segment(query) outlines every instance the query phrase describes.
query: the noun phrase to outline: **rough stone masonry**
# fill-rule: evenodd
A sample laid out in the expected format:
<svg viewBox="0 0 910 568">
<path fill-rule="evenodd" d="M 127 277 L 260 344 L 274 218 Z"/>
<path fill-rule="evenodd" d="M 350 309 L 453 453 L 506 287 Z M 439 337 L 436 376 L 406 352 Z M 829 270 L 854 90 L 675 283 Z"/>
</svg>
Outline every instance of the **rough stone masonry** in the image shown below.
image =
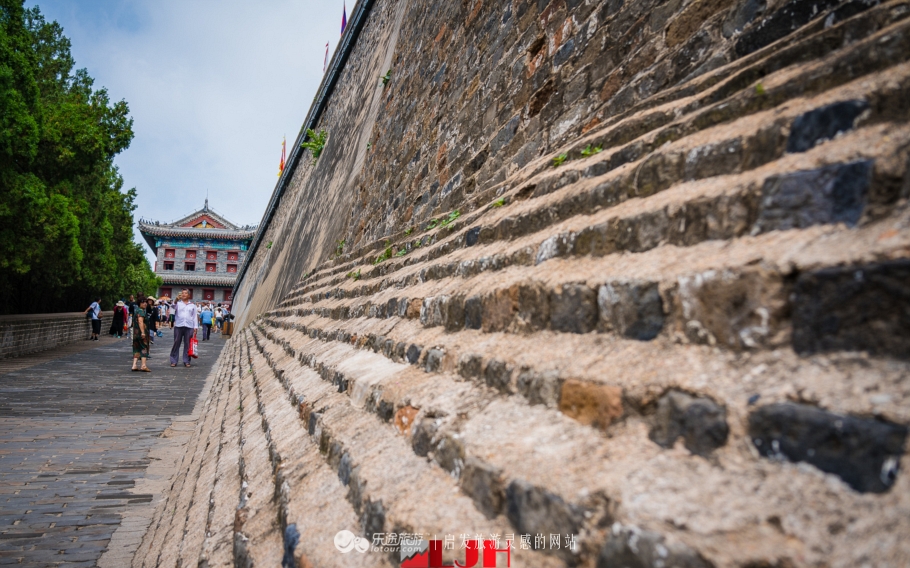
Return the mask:
<svg viewBox="0 0 910 568">
<path fill-rule="evenodd" d="M 333 538 L 342 529 L 380 545 L 403 533 L 455 542 L 443 555 L 463 560 L 462 535 L 514 539 L 511 566 L 666 567 L 910 566 L 910 458 L 906 453 L 910 406 L 910 12 L 909 0 L 378 0 L 363 3 L 362 25 L 337 66 L 334 86 L 312 126 L 328 135 L 317 161 L 306 151 L 286 171 L 234 293 L 238 330 L 224 350 L 195 437 L 133 563 L 137 566 L 400 566 L 397 551 L 340 552 Z"/>
</svg>

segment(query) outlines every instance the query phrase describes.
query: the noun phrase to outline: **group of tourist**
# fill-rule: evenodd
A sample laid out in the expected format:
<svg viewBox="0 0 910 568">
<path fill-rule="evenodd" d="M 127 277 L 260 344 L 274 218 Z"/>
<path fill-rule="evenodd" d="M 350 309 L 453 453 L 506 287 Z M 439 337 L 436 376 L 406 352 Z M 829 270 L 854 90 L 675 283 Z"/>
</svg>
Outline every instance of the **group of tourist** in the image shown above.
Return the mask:
<svg viewBox="0 0 910 568">
<path fill-rule="evenodd" d="M 118 301 L 114 309 L 109 334 L 119 339 L 126 334 L 132 341 L 133 360 L 132 371 L 151 372 L 147 365 L 150 349 L 155 337 L 162 337 L 162 332 L 158 330 L 158 324 L 165 324 L 174 329 L 174 341 L 170 355 L 170 367 L 176 367 L 180 358 L 181 346 L 183 354 L 182 359 L 185 367 L 191 367 L 189 350 L 191 338 L 196 337 L 199 326 L 203 327 L 203 340 L 209 340 L 214 325 L 216 333 L 222 333 L 224 322 L 232 318 L 227 307 L 220 304 L 204 303 L 198 306 L 191 301 L 188 289 L 183 289 L 175 302 L 168 297 L 156 298 L 139 294 L 139 302 L 130 294 L 128 301 Z M 91 319 L 92 331 L 90 340 L 98 340 L 101 324 L 100 297 L 85 310 L 85 315 Z"/>
</svg>

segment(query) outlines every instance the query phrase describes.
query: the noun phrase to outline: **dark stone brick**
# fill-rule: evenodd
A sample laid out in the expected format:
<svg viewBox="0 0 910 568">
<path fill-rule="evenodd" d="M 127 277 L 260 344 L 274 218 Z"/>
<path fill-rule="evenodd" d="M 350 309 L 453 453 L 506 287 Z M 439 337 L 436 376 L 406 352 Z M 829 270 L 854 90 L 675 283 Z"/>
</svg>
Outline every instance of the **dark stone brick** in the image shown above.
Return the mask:
<svg viewBox="0 0 910 568">
<path fill-rule="evenodd" d="M 789 403 L 780 403 L 762 407 L 749 414 L 749 434 L 760 453 L 766 457 L 783 458 L 796 462 L 805 461 L 828 473 L 835 474 L 857 491 L 881 493 L 888 490 L 895 481 L 908 432 L 907 427 L 882 421 L 832 413 L 812 406 Z"/>
<path fill-rule="evenodd" d="M 472 498 L 476 506 L 487 518 L 492 519 L 500 514 L 504 500 L 504 491 L 501 470 L 472 457 L 468 457 L 465 462 L 465 466 L 460 479 L 461 486 L 465 493 Z"/>
<path fill-rule="evenodd" d="M 463 328 L 465 323 L 465 311 L 464 306 L 465 300 L 461 294 L 445 298 L 441 307 L 443 319 L 443 324 L 448 331 L 457 331 Z"/>
<path fill-rule="evenodd" d="M 484 379 L 487 385 L 502 392 L 510 392 L 511 369 L 502 361 L 494 359 L 488 362 L 484 371 Z"/>
<path fill-rule="evenodd" d="M 552 330 L 575 333 L 586 333 L 595 329 L 597 317 L 596 298 L 594 291 L 584 284 L 566 284 L 550 293 L 550 321 Z"/>
<path fill-rule="evenodd" d="M 692 549 L 680 543 L 669 543 L 659 533 L 641 530 L 636 527 L 624 527 L 612 532 L 603 546 L 597 559 L 597 568 L 649 568 L 661 566 L 680 568 L 710 568 L 714 565 Z"/>
<path fill-rule="evenodd" d="M 870 352 L 905 359 L 910 358 L 910 259 L 885 263 L 860 266 L 830 268 L 800 275 L 796 283 L 792 302 L 793 320 L 793 346 L 798 353 L 806 353 L 839 350 L 866 350 Z"/>
<path fill-rule="evenodd" d="M 435 459 L 443 469 L 458 476 L 464 468 L 465 456 L 464 448 L 462 442 L 450 435 L 443 438 L 436 447 Z"/>
<path fill-rule="evenodd" d="M 465 327 L 468 329 L 481 329 L 482 321 L 482 296 L 476 295 L 465 299 Z"/>
<path fill-rule="evenodd" d="M 793 153 L 807 151 L 822 141 L 834 138 L 837 134 L 848 131 L 853 129 L 856 118 L 868 108 L 868 103 L 862 100 L 851 100 L 838 102 L 815 109 L 797 117 L 792 124 L 787 144 L 786 151 Z"/>
<path fill-rule="evenodd" d="M 381 501 L 368 501 L 362 504 L 361 521 L 361 525 L 362 531 L 371 542 L 375 534 L 384 532 L 385 522 L 385 516 L 384 507 Z"/>
<path fill-rule="evenodd" d="M 412 447 L 415 453 L 419 456 L 426 457 L 430 451 L 434 450 L 433 439 L 436 434 L 438 428 L 435 419 L 429 418 L 424 418 L 415 425 L 412 431 Z"/>
<path fill-rule="evenodd" d="M 575 46 L 575 42 L 573 38 L 571 38 L 563 44 L 555 53 L 553 62 L 555 66 L 560 66 L 566 62 L 574 51 Z"/>
<path fill-rule="evenodd" d="M 756 25 L 743 33 L 736 43 L 734 49 L 737 56 L 741 57 L 758 50 L 789 34 L 822 14 L 830 8 L 837 5 L 842 0 L 793 0 L 769 15 Z"/>
<path fill-rule="evenodd" d="M 442 350 L 436 349 L 430 349 L 427 353 L 425 364 L 425 370 L 428 372 L 434 372 L 438 370 L 440 366 L 444 353 Z"/>
<path fill-rule="evenodd" d="M 558 403 L 561 391 L 559 376 L 557 371 L 550 371 L 540 372 L 529 369 L 522 369 L 518 374 L 516 385 L 517 390 L 532 404 L 542 404 L 551 407 L 555 407 Z"/>
<path fill-rule="evenodd" d="M 482 357 L 477 354 L 469 353 L 461 356 L 458 362 L 457 368 L 459 375 L 467 379 L 471 379 L 480 377 L 482 369 Z"/>
<path fill-rule="evenodd" d="M 722 32 L 725 38 L 729 38 L 741 31 L 759 15 L 764 12 L 767 3 L 763 0 L 747 0 L 737 6 L 729 15 L 722 25 Z"/>
<path fill-rule="evenodd" d="M 387 422 L 391 422 L 394 416 L 395 410 L 394 405 L 392 402 L 384 400 L 380 400 L 377 409 L 377 415 L 382 419 Z"/>
<path fill-rule="evenodd" d="M 295 523 L 287 525 L 284 531 L 283 536 L 284 554 L 282 560 L 282 568 L 297 568 L 297 563 L 294 554 L 296 547 L 299 543 L 300 535 Z"/>
<path fill-rule="evenodd" d="M 413 344 L 408 347 L 406 355 L 408 363 L 412 364 L 416 364 L 418 362 L 422 349 L 418 346 Z"/>
<path fill-rule="evenodd" d="M 517 131 L 520 120 L 520 117 L 516 115 L 500 130 L 490 143 L 491 153 L 495 154 L 510 142 L 515 135 Z"/>
<path fill-rule="evenodd" d="M 350 453 L 344 452 L 341 456 L 341 461 L 338 462 L 338 479 L 341 480 L 341 484 L 347 486 L 351 481 L 351 467 L 352 462 Z"/>
<path fill-rule="evenodd" d="M 319 421 L 323 413 L 315 412 L 311 412 L 309 416 L 308 424 L 307 425 L 309 435 L 314 435 Z"/>
<path fill-rule="evenodd" d="M 808 227 L 812 225 L 843 222 L 850 226 L 855 225 L 862 216 L 873 167 L 873 161 L 857 161 L 845 164 L 836 164 L 813 170 L 806 170 L 788 174 L 771 176 L 765 182 L 762 189 L 761 205 L 757 226 L 761 232 Z"/>
<path fill-rule="evenodd" d="M 583 512 L 576 507 L 567 503 L 559 496 L 520 480 L 513 480 L 506 489 L 506 515 L 519 534 L 578 534 L 583 520 Z M 553 550 L 547 548 L 547 552 L 571 557 L 571 552 L 565 549 Z"/>
<path fill-rule="evenodd" d="M 473 227 L 466 232 L 465 238 L 465 242 L 467 246 L 474 246 L 478 242 L 481 228 L 479 227 Z"/>
<path fill-rule="evenodd" d="M 635 281 L 620 283 L 609 283 L 601 286 L 598 292 L 598 303 L 601 324 L 605 329 L 613 331 L 625 337 L 640 340 L 651 340 L 659 334 L 663 327 L 665 319 L 662 300 L 656 282 Z"/>
<path fill-rule="evenodd" d="M 393 317 L 397 315 L 398 309 L 398 298 L 391 298 L 387 303 L 385 313 L 385 317 Z"/>
<path fill-rule="evenodd" d="M 654 425 L 649 434 L 650 439 L 665 448 L 671 448 L 679 437 L 683 437 L 686 448 L 694 454 L 706 456 L 715 449 L 725 444 L 729 433 L 729 428 L 726 421 L 726 410 L 708 398 L 699 398 L 677 391 L 670 391 L 659 399 Z"/>
</svg>

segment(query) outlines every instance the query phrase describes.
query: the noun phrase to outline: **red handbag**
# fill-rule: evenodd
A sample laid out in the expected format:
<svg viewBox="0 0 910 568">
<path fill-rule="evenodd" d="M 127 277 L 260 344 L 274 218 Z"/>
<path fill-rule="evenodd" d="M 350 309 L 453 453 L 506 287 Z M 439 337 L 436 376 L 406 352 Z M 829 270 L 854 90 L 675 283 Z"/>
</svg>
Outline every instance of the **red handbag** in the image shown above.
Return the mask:
<svg viewBox="0 0 910 568">
<path fill-rule="evenodd" d="M 198 341 L 195 337 L 191 337 L 189 345 L 189 356 L 193 358 L 198 358 Z"/>
</svg>

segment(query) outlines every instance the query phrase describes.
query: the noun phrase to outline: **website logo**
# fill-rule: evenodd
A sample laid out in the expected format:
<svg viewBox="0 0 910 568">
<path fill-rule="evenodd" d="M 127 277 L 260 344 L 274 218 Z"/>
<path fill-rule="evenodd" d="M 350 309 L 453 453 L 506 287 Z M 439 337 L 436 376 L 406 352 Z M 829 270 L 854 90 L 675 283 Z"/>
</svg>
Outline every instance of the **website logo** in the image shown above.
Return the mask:
<svg viewBox="0 0 910 568">
<path fill-rule="evenodd" d="M 443 540 L 421 540 L 416 550 L 412 549 L 401 548 L 401 568 L 472 568 L 480 566 L 487 568 L 495 568 L 499 566 L 511 567 L 512 541 L 506 541 L 504 547 L 500 548 L 498 542 L 494 540 L 466 540 L 465 545 L 465 562 L 461 563 L 456 560 L 450 564 L 446 564 L 443 559 Z M 505 564 L 497 564 L 500 557 L 504 559 Z M 482 564 L 477 563 L 482 560 Z"/>
<path fill-rule="evenodd" d="M 354 550 L 360 553 L 364 553 L 368 551 L 370 547 L 370 543 L 367 539 L 359 537 L 350 531 L 346 530 L 342 530 L 337 533 L 334 538 L 334 543 L 337 549 L 343 553 L 348 553 Z"/>
</svg>

